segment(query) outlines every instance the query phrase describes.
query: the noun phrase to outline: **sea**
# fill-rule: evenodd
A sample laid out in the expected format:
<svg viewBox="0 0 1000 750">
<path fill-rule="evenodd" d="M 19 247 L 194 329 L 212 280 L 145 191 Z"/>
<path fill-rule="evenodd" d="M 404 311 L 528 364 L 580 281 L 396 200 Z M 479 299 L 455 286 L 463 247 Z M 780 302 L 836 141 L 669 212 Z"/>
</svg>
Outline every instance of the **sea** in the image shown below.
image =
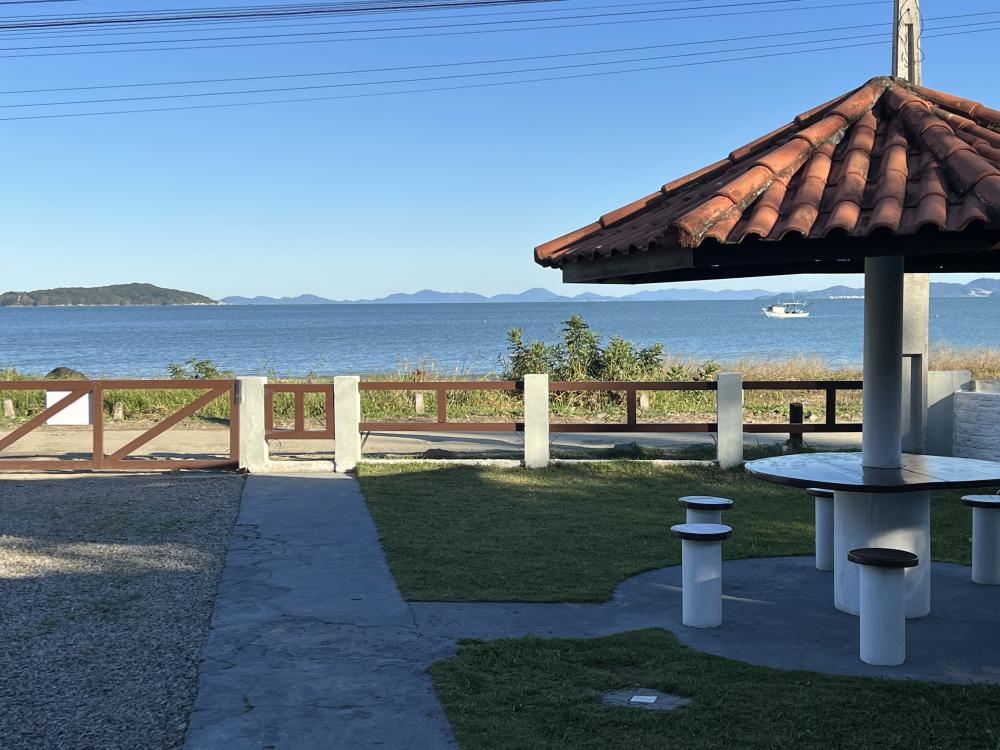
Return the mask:
<svg viewBox="0 0 1000 750">
<path fill-rule="evenodd" d="M 509 329 L 522 328 L 526 339 L 557 340 L 566 318 L 579 313 L 605 340 L 615 334 L 643 345 L 661 341 L 669 355 L 696 360 L 732 361 L 742 358 L 785 358 L 795 355 L 817 356 L 835 368 L 855 365 L 861 362 L 863 301 L 852 298 L 810 302 L 810 317 L 803 319 L 767 319 L 759 301 L 583 302 L 454 304 L 233 306 L 82 307 L 0 308 L 0 366 L 41 375 L 58 366 L 74 368 L 90 377 L 165 376 L 168 365 L 192 358 L 213 360 L 220 368 L 242 374 L 270 373 L 280 376 L 383 373 L 420 368 L 446 373 L 482 374 L 497 371 L 506 350 Z M 1000 298 L 943 298 L 931 300 L 931 343 L 955 347 L 1000 347 Z"/>
</svg>

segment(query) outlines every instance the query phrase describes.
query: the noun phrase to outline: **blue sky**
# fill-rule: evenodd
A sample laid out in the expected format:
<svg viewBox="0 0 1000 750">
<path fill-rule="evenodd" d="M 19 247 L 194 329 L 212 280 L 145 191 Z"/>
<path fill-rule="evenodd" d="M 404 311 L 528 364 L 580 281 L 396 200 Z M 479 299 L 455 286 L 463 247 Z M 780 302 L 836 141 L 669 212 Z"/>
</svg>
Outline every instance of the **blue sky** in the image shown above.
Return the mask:
<svg viewBox="0 0 1000 750">
<path fill-rule="evenodd" d="M 342 299 L 427 288 L 498 293 L 539 286 L 574 294 L 588 287 L 561 285 L 558 272 L 539 268 L 532 262 L 532 248 L 713 160 L 809 108 L 890 69 L 889 46 L 842 48 L 842 39 L 815 53 L 645 72 L 462 90 L 237 108 L 0 122 L 3 144 L 0 154 L 0 286 L 3 290 L 145 281 L 219 296 L 314 293 Z M 3 90 L 399 67 L 653 45 L 853 25 L 872 25 L 857 31 L 828 32 L 819 38 L 885 33 L 888 40 L 892 1 L 791 0 L 767 13 L 670 20 L 667 13 L 642 15 L 643 23 L 607 23 L 636 16 L 603 17 L 577 28 L 330 43 L 116 54 L 7 57 L 1 61 Z M 998 106 L 1000 84 L 990 60 L 1000 37 L 1000 15 L 927 22 L 924 84 Z M 190 100 L 17 109 L 9 104 L 304 84 L 294 81 L 0 96 L 0 116 L 184 104 Z M 365 17 L 365 25 L 296 27 L 296 31 L 391 27 L 522 18 L 505 9 Z M 225 5 L 217 0 L 122 2 L 89 0 L 71 5 L 3 6 L 2 16 Z M 731 5 L 741 0 L 710 0 L 636 5 L 636 0 L 569 0 L 544 7 L 550 16 L 689 7 Z M 711 288 L 804 288 L 861 281 L 855 277 L 798 277 L 688 284 Z M 992 0 L 924 0 L 923 15 L 931 18 L 999 10 Z M 304 85 L 439 75 L 471 68 L 307 78 Z M 993 19 L 998 31 L 932 39 L 935 27 Z M 73 42 L 3 36 L 0 56 L 15 55 L 10 47 Z M 297 94 L 241 95 L 228 102 L 342 93 L 330 89 Z M 712 49 L 766 45 L 809 36 L 716 44 Z M 190 31 L 176 36 L 281 33 L 271 30 Z M 478 67 L 476 71 L 562 64 L 557 60 Z M 589 60 L 677 53 L 665 50 L 585 58 Z M 383 85 L 381 91 L 443 84 Z M 510 80 L 512 75 L 444 82 Z M 728 13 L 762 9 L 734 5 Z M 766 49 L 728 56 L 765 54 Z"/>
</svg>

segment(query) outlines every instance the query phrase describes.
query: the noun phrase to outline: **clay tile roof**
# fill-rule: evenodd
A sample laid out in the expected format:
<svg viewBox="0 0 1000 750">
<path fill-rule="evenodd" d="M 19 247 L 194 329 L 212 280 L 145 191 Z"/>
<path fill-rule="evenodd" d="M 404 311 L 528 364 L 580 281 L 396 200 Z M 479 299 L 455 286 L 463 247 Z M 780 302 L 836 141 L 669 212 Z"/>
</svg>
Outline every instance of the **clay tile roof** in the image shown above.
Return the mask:
<svg viewBox="0 0 1000 750">
<path fill-rule="evenodd" d="M 731 152 L 728 158 L 667 184 L 656 192 L 605 214 L 596 222 L 535 248 L 536 262 L 561 269 L 573 264 L 651 251 L 694 251 L 709 242 L 716 248 L 818 239 L 913 235 L 923 231 L 961 232 L 972 226 L 987 231 L 1000 230 L 1000 112 L 978 103 L 888 77 L 876 77 L 852 92 L 805 113 L 766 136 Z"/>
</svg>

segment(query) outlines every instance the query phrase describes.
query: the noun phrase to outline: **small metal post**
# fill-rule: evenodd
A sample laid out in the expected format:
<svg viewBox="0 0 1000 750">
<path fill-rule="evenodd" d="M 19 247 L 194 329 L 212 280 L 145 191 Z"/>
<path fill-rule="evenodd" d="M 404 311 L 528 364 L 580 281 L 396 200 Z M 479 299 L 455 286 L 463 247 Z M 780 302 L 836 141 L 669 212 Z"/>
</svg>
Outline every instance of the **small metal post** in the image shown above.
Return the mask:
<svg viewBox="0 0 1000 750">
<path fill-rule="evenodd" d="M 793 425 L 799 425 L 803 424 L 803 420 L 804 408 L 802 403 L 797 402 L 789 403 L 789 422 Z M 789 434 L 789 446 L 793 449 L 801 449 L 803 445 L 803 431 L 792 428 Z"/>
</svg>

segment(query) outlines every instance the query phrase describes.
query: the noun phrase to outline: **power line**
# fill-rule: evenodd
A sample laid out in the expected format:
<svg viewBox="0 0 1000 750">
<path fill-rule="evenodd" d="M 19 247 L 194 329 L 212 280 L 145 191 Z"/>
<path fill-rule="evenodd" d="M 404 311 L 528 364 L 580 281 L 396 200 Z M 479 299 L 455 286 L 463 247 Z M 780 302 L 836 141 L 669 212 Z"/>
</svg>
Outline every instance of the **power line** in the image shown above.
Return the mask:
<svg viewBox="0 0 1000 750">
<path fill-rule="evenodd" d="M 155 86 L 171 86 L 281 79 L 356 74 L 477 65 L 496 64 L 589 55 L 610 54 L 687 46 L 717 44 L 761 39 L 879 27 L 884 23 L 832 27 L 810 30 L 783 32 L 736 37 L 727 37 L 631 47 L 569 52 L 540 55 L 465 61 L 331 71 L 199 79 L 163 81 L 15 90 L 0 90 L 0 95 L 128 88 Z M 825 41 L 819 38 L 816 42 Z"/>
<path fill-rule="evenodd" d="M 307 76 L 338 75 L 348 72 L 364 73 L 421 68 L 446 67 L 457 65 L 486 63 L 490 61 L 471 61 L 467 63 L 441 63 L 433 65 L 411 65 L 389 68 L 376 68 L 352 71 L 340 71 L 325 73 L 304 73 L 269 76 L 247 76 L 241 77 L 125 84 L 116 84 L 96 86 L 75 86 L 45 89 L 26 89 L 1 93 L 30 93 L 58 91 L 80 91 L 90 89 L 115 88 L 126 88 L 132 86 L 173 85 L 262 80 L 270 78 L 291 78 Z M 808 34 L 882 27 L 882 23 L 871 23 L 783 32 L 682 42 L 640 47 L 628 47 L 603 51 L 609 53 L 692 45 L 731 42 Z M 974 13 L 961 13 L 944 16 L 924 17 L 923 21 L 942 21 L 963 18 L 974 18 L 986 15 L 1000 15 L 1000 10 Z M 569 55 L 602 54 L 601 50 L 588 52 L 573 52 L 562 55 L 544 55 L 521 58 L 502 58 L 492 62 L 512 62 L 522 60 L 532 60 Z M 649 5 L 658 3 L 641 2 L 639 3 L 625 3 L 621 5 Z M 546 11 L 516 11 L 514 12 L 552 13 L 551 9 Z M 673 2 L 690 2 L 690 0 L 673 0 Z M 589 6 L 593 8 L 618 6 Z"/>
<path fill-rule="evenodd" d="M 179 22 L 164 29 L 149 29 L 130 26 L 119 29 L 105 29 L 97 32 L 87 29 L 67 29 L 56 32 L 44 31 L 30 31 L 18 33 L 7 32 L 2 35 L 7 38 L 29 39 L 99 37 L 111 37 L 125 35 L 173 34 L 181 30 L 193 31 L 219 28 L 220 23 L 200 22 Z M 231 28 L 236 30 L 310 28 L 318 26 L 392 23 L 396 19 L 390 18 L 369 18 L 329 21 L 312 21 L 308 23 L 296 23 L 296 19 L 286 19 L 277 23 L 261 24 L 241 20 L 227 26 L 227 30 Z M 458 18 L 462 19 L 518 15 L 522 16 L 542 14 L 565 13 L 567 8 L 556 8 L 504 10 L 483 13 L 473 9 L 475 14 L 435 15 L 435 20 Z M 584 6 L 575 10 L 599 10 L 638 6 L 669 5 L 693 0 L 653 0 L 645 2 L 632 2 Z M 373 11 L 372 15 L 395 15 Z M 542 21 L 556 19 L 541 18 L 536 20 Z M 695 0 L 701 2 L 708 2 L 711 0 Z M 399 13 L 413 12 L 406 10 Z"/>
<path fill-rule="evenodd" d="M 203 41 L 198 39 L 96 44 L 38 46 L 18 47 L 0 47 L 0 52 L 16 51 L 24 54 L 0 55 L 0 58 L 15 58 L 148 52 L 275 46 L 294 44 L 329 43 L 465 35 L 475 34 L 520 32 L 658 22 L 760 14 L 858 6 L 890 5 L 891 0 L 856 0 L 855 2 L 826 4 L 797 8 L 784 8 L 750 11 L 741 11 L 662 18 L 625 19 L 605 21 L 512 28 L 467 29 L 460 31 L 433 31 L 429 33 L 356 37 L 342 37 L 335 39 L 316 39 L 311 37 L 354 33 L 398 31 L 406 28 L 324 32 L 300 32 L 295 34 L 234 36 L 203 39 L 215 41 L 237 41 L 237 44 L 220 44 L 138 48 L 130 45 L 145 44 L 167 44 L 179 42 Z M 491 25 L 498 22 L 433 25 L 408 27 L 413 30 L 440 29 L 444 28 Z M 264 42 L 238 40 L 282 37 L 295 36 L 292 40 Z M 129 49 L 79 49 L 84 47 L 129 45 Z M 68 48 L 74 51 L 28 52 L 32 50 L 58 50 Z M 612 16 L 621 14 L 593 14 L 588 17 Z M 567 20 L 568 16 L 563 18 L 546 20 Z M 532 21 L 519 21 L 526 24 Z"/>
<path fill-rule="evenodd" d="M 16 104 L 0 104 L 0 109 L 59 106 L 158 100 L 291 92 L 300 91 L 425 82 L 549 71 L 611 65 L 618 65 L 659 60 L 757 50 L 785 46 L 815 44 L 818 40 L 801 41 L 712 51 L 680 53 L 648 57 L 630 58 L 619 60 L 576 63 L 554 66 L 450 74 L 439 76 L 406 78 L 378 81 L 350 82 L 289 87 L 283 87 L 215 92 L 198 92 L 98 99 Z M 858 37 L 847 36 L 820 40 L 824 42 L 852 40 Z M 883 37 L 883 32 L 862 35 L 862 37 Z"/>
<path fill-rule="evenodd" d="M 406 10 L 488 6 L 556 2 L 561 0 L 439 0 L 435 2 L 406 2 L 386 3 L 380 6 L 374 3 L 363 6 L 349 5 L 302 6 L 259 10 L 239 10 L 231 12 L 210 11 L 169 14 L 153 14 L 117 17 L 109 16 L 54 18 L 50 20 L 31 20 L 0 24 L 0 30 L 63 28 L 78 26 L 112 25 L 222 19 L 242 19 L 311 16 L 327 15 L 377 10 L 381 12 L 391 12 Z M 706 7 L 715 8 L 737 7 L 781 3 L 806 2 L 810 0 L 750 0 L 746 2 L 733 2 L 712 6 L 692 6 L 679 8 L 669 12 L 680 12 L 690 10 L 701 10 Z"/>
<path fill-rule="evenodd" d="M 181 21 L 298 17 L 305 17 L 366 12 L 393 12 L 403 10 L 425 10 L 502 5 L 513 5 L 563 2 L 567 0 L 400 0 L 396 2 L 382 2 L 281 6 L 244 6 L 248 10 L 196 10 L 178 13 L 158 13 L 141 15 L 101 14 L 70 16 L 28 17 L 0 23 L 0 30 L 37 29 L 61 29 L 79 26 L 99 26 L 162 23 Z"/>
<path fill-rule="evenodd" d="M 260 106 L 280 104 L 367 98 L 516 85 L 531 83 L 599 77 L 734 62 L 740 63 L 760 59 L 807 54 L 825 51 L 889 45 L 891 40 L 884 40 L 791 51 L 766 53 L 725 58 L 632 68 L 624 70 L 599 71 L 503 81 L 494 81 L 391 91 L 381 91 L 311 97 L 298 97 L 261 101 L 220 103 L 134 109 L 28 115 L 0 117 L 0 121 L 13 121 L 105 116 L 157 112 L 182 111 Z M 965 35 L 1000 30 L 1000 27 L 929 35 L 924 38 L 934 38 Z"/>
<path fill-rule="evenodd" d="M 442 76 L 312 85 L 306 86 L 211 92 L 194 92 L 143 96 L 34 103 L 0 104 L 0 109 L 61 106 L 88 104 L 240 95 L 422 82 L 590 67 L 719 54 L 815 44 L 883 36 L 882 32 L 855 35 L 716 50 L 678 53 L 669 55 L 590 62 L 532 68 L 452 74 Z M 193 81 L 180 81 L 96 87 L 69 87 L 60 89 L 9 91 L 0 91 L 0 95 L 143 86 L 168 86 L 231 82 L 241 82 L 309 77 L 353 75 L 411 70 L 535 61 L 582 56 L 612 54 L 730 41 L 748 41 L 807 32 L 787 32 L 775 35 L 755 35 L 740 38 L 672 43 L 606 50 L 586 51 L 522 57 L 417 65 L 264 76 L 253 76 Z M 981 22 L 940 27 L 942 30 L 986 25 Z M 871 24 L 866 26 L 839 27 L 843 30 L 874 27 L 882 24 Z"/>
<path fill-rule="evenodd" d="M 0 6 L 27 5 L 61 3 L 84 2 L 89 2 L 94 0 L 0 0 Z"/>
</svg>

